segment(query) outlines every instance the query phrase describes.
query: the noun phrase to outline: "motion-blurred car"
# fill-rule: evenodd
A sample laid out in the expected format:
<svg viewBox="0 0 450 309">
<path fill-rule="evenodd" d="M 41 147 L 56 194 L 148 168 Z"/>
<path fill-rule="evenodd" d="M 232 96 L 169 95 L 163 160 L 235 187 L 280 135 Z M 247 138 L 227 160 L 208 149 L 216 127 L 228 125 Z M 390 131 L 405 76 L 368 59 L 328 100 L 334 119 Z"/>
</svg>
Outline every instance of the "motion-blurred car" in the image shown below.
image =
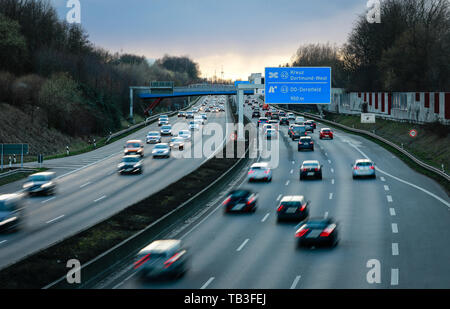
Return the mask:
<svg viewBox="0 0 450 309">
<path fill-rule="evenodd" d="M 161 136 L 159 132 L 155 131 L 151 131 L 147 134 L 146 139 L 146 143 L 149 144 L 153 144 L 160 143 L 161 141 Z"/>
<path fill-rule="evenodd" d="M 155 145 L 152 151 L 152 154 L 153 158 L 160 158 L 162 157 L 169 158 L 171 153 L 171 149 L 168 143 L 160 143 Z"/>
<path fill-rule="evenodd" d="M 299 152 L 303 150 L 308 149 L 314 151 L 314 143 L 313 139 L 309 136 L 303 136 L 299 138 L 298 146 L 298 150 Z"/>
<path fill-rule="evenodd" d="M 308 131 L 314 133 L 314 130 L 313 126 L 311 122 L 307 120 L 307 121 L 304 122 L 304 127 L 305 125 L 306 131 Z"/>
<path fill-rule="evenodd" d="M 315 132 L 314 131 L 316 128 L 316 123 L 312 120 L 308 120 L 304 123 L 310 126 L 312 128 L 311 132 Z"/>
<path fill-rule="evenodd" d="M 36 173 L 29 176 L 26 181 L 23 185 L 24 192 L 28 193 L 30 195 L 54 195 L 56 190 L 55 172 L 39 172 L 41 173 Z"/>
<path fill-rule="evenodd" d="M 180 137 L 173 137 L 170 142 L 169 145 L 171 148 L 172 149 L 177 149 L 181 151 L 184 150 L 184 144 L 185 142 L 184 138 Z"/>
<path fill-rule="evenodd" d="M 289 127 L 289 121 L 287 117 L 281 117 L 279 123 L 279 125 L 288 125 Z"/>
<path fill-rule="evenodd" d="M 200 128 L 200 127 L 199 123 L 194 121 L 190 121 L 189 124 L 189 129 L 192 131 L 199 130 Z"/>
<path fill-rule="evenodd" d="M 267 162 L 261 162 L 259 163 L 255 163 L 250 167 L 247 178 L 249 182 L 258 181 L 272 182 L 272 172 Z"/>
<path fill-rule="evenodd" d="M 178 134 L 178 136 L 182 138 L 186 141 L 190 141 L 191 137 L 191 135 L 190 131 L 186 130 L 180 130 Z"/>
<path fill-rule="evenodd" d="M 164 117 L 160 117 L 158 121 L 158 126 L 168 125 L 169 123 L 169 119 Z"/>
<path fill-rule="evenodd" d="M 319 161 L 315 160 L 309 160 L 307 161 L 303 161 L 303 162 L 300 168 L 300 180 L 311 177 L 311 178 L 322 179 L 322 166 Z"/>
<path fill-rule="evenodd" d="M 141 157 L 137 155 L 130 155 L 128 156 L 124 156 L 122 159 L 121 163 L 119 163 L 117 167 L 118 171 L 119 174 L 132 173 L 136 173 L 141 174 L 143 171 L 143 161 Z"/>
<path fill-rule="evenodd" d="M 352 171 L 353 179 L 355 179 L 359 177 L 367 177 L 376 178 L 375 165 L 371 160 L 365 159 L 358 159 L 360 160 L 356 160 L 354 164 L 352 164 Z"/>
<path fill-rule="evenodd" d="M 128 141 L 127 141 L 125 146 L 124 147 L 124 156 L 129 155 L 140 155 L 142 158 L 144 155 L 144 143 L 140 140 L 130 140 Z"/>
<path fill-rule="evenodd" d="M 162 126 L 160 131 L 161 135 L 168 135 L 172 136 L 172 126 L 170 125 L 166 125 Z"/>
<path fill-rule="evenodd" d="M 331 218 L 311 218 L 305 222 L 301 226 L 296 232 L 295 235 L 297 242 L 298 247 L 309 246 L 313 246 L 317 247 L 322 246 L 336 246 L 338 243 L 338 230 L 337 228 L 338 224 Z"/>
<path fill-rule="evenodd" d="M 243 189 L 245 190 L 237 190 L 231 191 L 227 197 L 222 204 L 223 204 L 225 213 L 236 212 L 255 212 L 257 207 L 256 205 L 258 196 L 256 193 Z"/>
<path fill-rule="evenodd" d="M 258 127 L 268 123 L 268 121 L 269 121 L 267 117 L 260 117 L 257 124 Z"/>
<path fill-rule="evenodd" d="M 194 118 L 194 112 L 193 111 L 190 111 L 186 112 L 186 119 Z"/>
<path fill-rule="evenodd" d="M 307 134 L 305 126 L 299 125 L 294 125 L 289 129 L 288 134 L 290 138 L 294 141 L 298 139 L 303 136 L 307 136 Z"/>
<path fill-rule="evenodd" d="M 279 114 L 280 119 L 282 117 L 286 117 L 286 113 L 284 111 L 280 111 Z"/>
<path fill-rule="evenodd" d="M 333 133 L 331 129 L 327 128 L 324 128 L 320 130 L 319 134 L 319 138 L 322 139 L 326 138 L 333 139 Z"/>
<path fill-rule="evenodd" d="M 184 111 L 180 111 L 179 113 L 178 111 L 178 117 L 185 117 L 186 116 Z"/>
<path fill-rule="evenodd" d="M 184 275 L 188 269 L 188 262 L 189 260 L 186 247 L 185 249 L 180 240 L 175 240 L 172 239 L 168 240 L 157 240 L 140 250 L 134 262 L 134 269 L 138 270 L 139 274 L 143 279 L 155 278 L 165 278 L 163 277 L 177 278 Z"/>
<path fill-rule="evenodd" d="M 281 200 L 278 206 L 277 211 L 277 222 L 285 220 L 301 221 L 308 217 L 309 211 L 308 207 L 311 202 L 307 201 L 303 195 L 296 195 L 294 196 L 284 196 Z"/>
<path fill-rule="evenodd" d="M 261 114 L 259 110 L 254 110 L 252 113 L 252 118 L 257 118 L 261 117 Z"/>
<path fill-rule="evenodd" d="M 0 231 L 4 231 L 19 230 L 21 226 L 21 223 L 24 218 L 24 204 L 23 195 L 15 193 L 13 194 L 6 194 L 0 195 Z"/>
</svg>

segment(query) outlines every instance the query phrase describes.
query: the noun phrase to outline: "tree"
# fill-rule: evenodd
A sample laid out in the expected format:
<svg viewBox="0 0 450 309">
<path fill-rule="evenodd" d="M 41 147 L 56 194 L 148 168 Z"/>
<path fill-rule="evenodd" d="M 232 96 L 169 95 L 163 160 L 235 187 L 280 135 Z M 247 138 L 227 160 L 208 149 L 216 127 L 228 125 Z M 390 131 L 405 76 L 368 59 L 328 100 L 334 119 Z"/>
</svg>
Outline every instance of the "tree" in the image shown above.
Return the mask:
<svg viewBox="0 0 450 309">
<path fill-rule="evenodd" d="M 18 22 L 10 19 L 6 17 L 0 13 L 0 69 L 5 70 L 12 70 L 17 71 L 23 67 L 23 60 L 26 56 L 26 41 L 24 36 L 20 32 L 20 26 Z"/>
</svg>

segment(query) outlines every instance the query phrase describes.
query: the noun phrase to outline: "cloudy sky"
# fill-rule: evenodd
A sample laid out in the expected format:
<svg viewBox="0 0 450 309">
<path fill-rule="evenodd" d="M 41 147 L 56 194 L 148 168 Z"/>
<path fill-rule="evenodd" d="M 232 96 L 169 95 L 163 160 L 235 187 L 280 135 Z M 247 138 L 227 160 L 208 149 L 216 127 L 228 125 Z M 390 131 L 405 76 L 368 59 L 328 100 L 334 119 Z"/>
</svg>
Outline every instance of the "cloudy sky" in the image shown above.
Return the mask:
<svg viewBox="0 0 450 309">
<path fill-rule="evenodd" d="M 81 25 L 88 32 L 90 40 L 95 44 L 113 52 L 124 52 L 142 55 L 150 59 L 160 58 L 165 54 L 181 56 L 186 55 L 198 62 L 203 76 L 212 77 L 216 71 L 218 78 L 223 67 L 225 79 L 246 79 L 252 73 L 263 72 L 265 66 L 276 66 L 290 61 L 292 56 L 301 44 L 323 42 L 342 44 L 346 39 L 357 16 L 365 12 L 367 0 L 125 0 L 79 0 L 81 4 Z M 63 20 L 66 16 L 70 9 L 66 7 L 68 0 L 51 0 Z"/>
</svg>

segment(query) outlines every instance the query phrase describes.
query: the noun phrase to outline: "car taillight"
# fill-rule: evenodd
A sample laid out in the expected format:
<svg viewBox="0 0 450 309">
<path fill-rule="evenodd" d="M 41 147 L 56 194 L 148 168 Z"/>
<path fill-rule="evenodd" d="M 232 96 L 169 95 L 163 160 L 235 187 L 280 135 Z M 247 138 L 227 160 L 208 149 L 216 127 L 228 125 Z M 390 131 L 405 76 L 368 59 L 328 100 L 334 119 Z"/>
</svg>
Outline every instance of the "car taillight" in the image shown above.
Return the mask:
<svg viewBox="0 0 450 309">
<path fill-rule="evenodd" d="M 309 230 L 308 228 L 304 227 L 301 228 L 297 231 L 295 236 L 297 237 L 301 237 L 306 234 Z"/>
<path fill-rule="evenodd" d="M 134 269 L 136 269 L 143 265 L 145 263 L 150 259 L 150 254 L 148 254 L 146 255 L 134 263 Z"/>
<path fill-rule="evenodd" d="M 255 198 L 256 197 L 253 197 L 249 199 L 246 204 L 249 205 L 254 202 Z"/>
<path fill-rule="evenodd" d="M 256 172 L 253 170 L 249 170 L 248 175 L 250 175 Z"/>
<path fill-rule="evenodd" d="M 279 212 L 283 210 L 284 206 L 285 205 L 280 205 L 277 210 Z"/>
<path fill-rule="evenodd" d="M 317 168 L 315 168 L 315 171 L 319 171 L 319 169 Z"/>
<path fill-rule="evenodd" d="M 359 168 L 360 167 L 356 166 L 355 165 L 354 170 L 359 170 Z"/>
<path fill-rule="evenodd" d="M 300 211 L 304 211 L 306 207 L 307 204 L 305 204 L 301 206 Z"/>
<path fill-rule="evenodd" d="M 223 203 L 223 205 L 227 205 L 231 200 L 231 197 L 228 197 Z"/>
<path fill-rule="evenodd" d="M 265 174 L 269 174 L 270 170 L 265 170 L 264 172 Z"/>
<path fill-rule="evenodd" d="M 328 237 L 334 230 L 336 226 L 335 224 L 332 224 L 330 225 L 325 229 L 321 232 L 320 237 Z"/>
<path fill-rule="evenodd" d="M 302 171 L 305 172 L 308 170 L 305 168 L 303 168 Z"/>
<path fill-rule="evenodd" d="M 310 142 L 311 145 L 315 143 L 314 142 Z"/>
<path fill-rule="evenodd" d="M 371 166 L 370 169 L 374 170 L 376 168 L 373 166 Z"/>
<path fill-rule="evenodd" d="M 167 268 L 171 265 L 182 256 L 184 252 L 179 252 L 175 254 L 170 258 L 166 261 L 164 263 L 165 266 L 163 267 Z"/>
</svg>

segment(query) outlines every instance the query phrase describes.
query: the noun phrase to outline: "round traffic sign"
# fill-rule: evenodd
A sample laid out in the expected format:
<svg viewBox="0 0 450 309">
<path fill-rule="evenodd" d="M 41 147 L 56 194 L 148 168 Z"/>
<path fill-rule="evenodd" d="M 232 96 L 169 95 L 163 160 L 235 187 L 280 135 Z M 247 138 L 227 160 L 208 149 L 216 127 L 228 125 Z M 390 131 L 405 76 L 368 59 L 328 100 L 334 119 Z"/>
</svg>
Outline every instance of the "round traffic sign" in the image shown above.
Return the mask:
<svg viewBox="0 0 450 309">
<path fill-rule="evenodd" d="M 413 129 L 412 128 L 409 132 L 410 137 L 414 138 L 416 137 L 418 133 L 417 130 Z"/>
</svg>

